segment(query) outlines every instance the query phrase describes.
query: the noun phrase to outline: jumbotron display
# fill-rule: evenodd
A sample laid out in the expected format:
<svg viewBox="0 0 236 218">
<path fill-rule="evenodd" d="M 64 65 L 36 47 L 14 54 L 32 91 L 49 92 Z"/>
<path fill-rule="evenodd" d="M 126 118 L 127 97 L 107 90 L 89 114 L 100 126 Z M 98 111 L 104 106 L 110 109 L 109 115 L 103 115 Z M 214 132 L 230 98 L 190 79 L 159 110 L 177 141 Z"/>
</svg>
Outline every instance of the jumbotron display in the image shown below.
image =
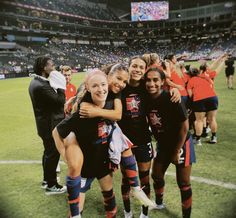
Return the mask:
<svg viewBox="0 0 236 218">
<path fill-rule="evenodd" d="M 131 20 L 134 21 L 148 21 L 165 20 L 169 18 L 169 3 L 166 1 L 160 1 L 156 2 L 132 2 L 131 5 Z"/>
</svg>

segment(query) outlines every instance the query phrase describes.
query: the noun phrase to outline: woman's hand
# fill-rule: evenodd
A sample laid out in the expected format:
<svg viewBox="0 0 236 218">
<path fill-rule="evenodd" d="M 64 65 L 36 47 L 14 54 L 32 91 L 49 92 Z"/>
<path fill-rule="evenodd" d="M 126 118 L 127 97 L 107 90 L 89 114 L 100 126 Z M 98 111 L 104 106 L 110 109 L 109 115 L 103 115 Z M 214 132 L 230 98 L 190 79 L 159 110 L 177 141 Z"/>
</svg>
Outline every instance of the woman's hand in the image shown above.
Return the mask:
<svg viewBox="0 0 236 218">
<path fill-rule="evenodd" d="M 92 104 L 86 102 L 82 102 L 80 105 L 79 113 L 81 116 L 81 118 L 91 118 L 98 117 L 99 115 L 99 109 L 101 109 L 96 106 Z"/>
<path fill-rule="evenodd" d="M 179 90 L 177 88 L 173 88 L 170 90 L 171 100 L 172 102 L 177 103 L 179 102 L 180 104 L 181 100 L 181 96 Z"/>
<path fill-rule="evenodd" d="M 72 107 L 73 100 L 77 97 L 75 96 L 73 97 L 71 97 L 64 105 L 64 113 L 66 114 L 70 114 Z"/>
</svg>

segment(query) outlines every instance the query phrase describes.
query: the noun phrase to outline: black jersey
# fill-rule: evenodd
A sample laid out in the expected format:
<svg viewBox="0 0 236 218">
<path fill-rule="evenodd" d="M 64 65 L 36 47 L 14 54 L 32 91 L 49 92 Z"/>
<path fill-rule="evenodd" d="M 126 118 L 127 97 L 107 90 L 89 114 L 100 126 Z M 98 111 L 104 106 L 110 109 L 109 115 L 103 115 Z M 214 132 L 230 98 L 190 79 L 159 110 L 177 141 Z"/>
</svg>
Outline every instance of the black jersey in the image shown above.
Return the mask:
<svg viewBox="0 0 236 218">
<path fill-rule="evenodd" d="M 102 167 L 107 167 L 109 162 L 108 149 L 112 132 L 114 128 L 114 123 L 111 121 L 99 118 L 80 118 L 79 110 L 73 114 L 62 121 L 57 127 L 59 134 L 62 138 L 66 138 L 70 132 L 74 132 L 77 140 L 83 153 L 84 157 L 84 161 L 81 173 L 82 176 L 88 178 L 93 177 L 97 177 L 99 172 Z M 108 98 L 104 107 L 104 109 L 113 109 L 114 105 L 114 99 Z M 87 100 L 90 98 L 87 96 Z"/>
<path fill-rule="evenodd" d="M 148 97 L 147 100 L 147 104 L 146 108 L 149 122 L 154 136 L 157 141 L 159 146 L 164 150 L 174 148 L 178 140 L 179 132 L 181 123 L 187 119 L 187 112 L 185 107 L 183 103 L 174 103 L 170 101 L 171 97 L 169 93 L 164 90 L 159 97 L 155 99 Z"/>
<path fill-rule="evenodd" d="M 137 87 L 133 87 L 129 85 L 127 85 L 125 89 L 122 92 L 122 97 L 121 95 L 123 111 L 122 112 L 122 119 L 118 123 L 124 134 L 137 146 L 146 144 L 151 141 L 151 136 L 146 118 L 145 109 L 145 96 L 146 96 L 144 83 L 142 81 L 141 84 Z"/>
</svg>

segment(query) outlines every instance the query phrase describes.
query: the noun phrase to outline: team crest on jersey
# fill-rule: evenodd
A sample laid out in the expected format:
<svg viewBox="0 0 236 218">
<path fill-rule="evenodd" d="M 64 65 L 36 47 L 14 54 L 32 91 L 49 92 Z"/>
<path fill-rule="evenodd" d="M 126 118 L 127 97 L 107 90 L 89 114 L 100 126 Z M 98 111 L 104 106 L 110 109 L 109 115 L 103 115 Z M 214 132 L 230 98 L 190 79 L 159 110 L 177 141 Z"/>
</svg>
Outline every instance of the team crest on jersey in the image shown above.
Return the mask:
<svg viewBox="0 0 236 218">
<path fill-rule="evenodd" d="M 130 97 L 127 97 L 126 100 L 126 108 L 128 112 L 131 116 L 132 117 L 137 117 L 140 113 L 140 101 L 141 103 L 140 97 L 136 94 L 134 95 L 130 95 Z"/>
<path fill-rule="evenodd" d="M 157 110 L 153 110 L 149 113 L 148 117 L 149 115 L 149 119 L 152 127 L 155 128 L 155 131 L 160 132 L 162 132 L 162 121 L 160 115 L 159 115 Z"/>
<path fill-rule="evenodd" d="M 111 126 L 106 124 L 106 122 L 104 121 L 100 121 L 102 122 L 98 123 L 98 133 L 99 143 L 104 144 L 108 142 L 108 138 L 109 134 L 111 131 Z"/>
</svg>

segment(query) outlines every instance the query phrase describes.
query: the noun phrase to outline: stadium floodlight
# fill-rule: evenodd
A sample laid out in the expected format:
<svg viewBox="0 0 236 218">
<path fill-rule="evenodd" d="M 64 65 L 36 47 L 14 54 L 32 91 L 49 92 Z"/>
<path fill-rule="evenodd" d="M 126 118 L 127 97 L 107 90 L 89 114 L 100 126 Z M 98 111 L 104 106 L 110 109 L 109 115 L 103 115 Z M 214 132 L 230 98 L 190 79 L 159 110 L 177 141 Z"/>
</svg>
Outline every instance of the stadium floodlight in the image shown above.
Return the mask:
<svg viewBox="0 0 236 218">
<path fill-rule="evenodd" d="M 234 3 L 232 2 L 226 2 L 224 5 L 225 8 L 230 8 L 234 6 Z"/>
<path fill-rule="evenodd" d="M 179 12 L 177 15 L 176 13 L 176 18 L 181 18 L 181 14 Z"/>
</svg>

